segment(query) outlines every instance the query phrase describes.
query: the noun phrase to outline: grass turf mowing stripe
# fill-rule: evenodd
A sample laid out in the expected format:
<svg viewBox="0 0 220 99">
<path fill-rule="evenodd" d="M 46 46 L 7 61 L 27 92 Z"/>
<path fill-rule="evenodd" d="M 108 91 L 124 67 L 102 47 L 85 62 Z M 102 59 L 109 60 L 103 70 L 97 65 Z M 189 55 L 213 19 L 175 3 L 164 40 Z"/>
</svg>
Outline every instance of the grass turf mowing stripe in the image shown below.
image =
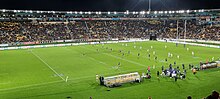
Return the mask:
<svg viewBox="0 0 220 99">
<path fill-rule="evenodd" d="M 106 53 L 100 53 L 102 54 L 113 57 L 117 59 L 120 59 L 128 62 L 134 64 L 139 65 L 137 66 L 148 67 L 143 64 L 141 64 L 137 62 L 126 59 L 124 59 L 120 57 Z M 93 51 L 94 50 L 88 49 L 89 50 Z M 86 49 L 88 48 L 82 47 Z"/>
<path fill-rule="evenodd" d="M 104 54 L 112 57 L 126 61 L 130 63 L 135 64 L 141 66 L 146 67 L 148 67 L 144 65 L 137 62 L 126 59 L 113 55 L 105 53 L 102 54 Z"/>
<path fill-rule="evenodd" d="M 31 50 L 31 53 L 41 61 L 50 69 L 58 76 L 64 81 L 66 81 L 62 76 L 61 77 L 57 71 L 56 71 L 47 63 L 39 56 L 36 54 Z"/>
<path fill-rule="evenodd" d="M 103 55 L 114 57 L 114 58 L 123 60 L 128 62 L 131 63 L 145 67 L 147 66 L 144 65 L 130 60 L 124 59 L 120 57 L 113 55 L 105 53 L 101 53 L 101 54 L 105 54 Z M 82 46 L 84 49 L 89 50 L 94 52 L 96 52 L 90 49 L 88 49 L 83 46 Z"/>
<path fill-rule="evenodd" d="M 16 89 L 25 88 L 37 86 L 45 85 L 55 83 L 63 82 L 63 80 L 60 80 L 56 81 L 48 82 L 44 83 L 34 84 L 21 86 L 10 88 L 0 89 L 0 91 L 14 90 Z"/>
<path fill-rule="evenodd" d="M 57 81 L 48 82 L 44 83 L 34 84 L 21 86 L 10 88 L 0 89 L 0 91 L 15 90 L 16 89 L 27 88 L 31 87 L 40 86 L 51 84 L 59 83 L 63 82 L 63 80 L 59 80 Z M 85 76 L 83 77 L 79 77 L 72 79 L 67 80 L 69 81 L 74 81 L 82 79 L 91 78 L 95 76 Z M 138 69 L 134 70 L 131 70 L 123 71 L 122 70 L 120 74 L 123 74 L 124 73 L 137 71 L 146 70 L 144 69 Z M 106 73 L 103 75 L 114 75 L 117 73 Z"/>
<path fill-rule="evenodd" d="M 91 60 L 96 61 L 98 63 L 105 65 L 110 65 L 102 61 L 100 61 L 90 56 L 87 55 L 85 56 Z M 69 49 L 70 51 L 74 51 L 72 49 L 66 48 Z M 84 52 L 78 51 L 82 54 Z"/>
<path fill-rule="evenodd" d="M 160 65 L 167 68 L 170 63 L 177 62 L 177 66 L 181 66 L 182 62 L 188 68 L 188 63 L 197 64 L 201 61 L 208 59 L 206 58 L 218 57 L 219 50 L 194 46 L 189 46 L 190 49 L 195 51 L 202 59 L 196 58 L 192 58 L 191 53 L 180 47 L 175 47 L 175 44 L 171 44 L 167 43 L 167 50 L 164 50 L 164 43 L 156 42 L 146 42 L 142 43 L 137 43 L 136 47 L 140 45 L 143 47 L 141 51 L 133 48 L 129 42 L 128 47 L 123 47 L 118 44 L 106 44 L 103 49 L 100 45 L 93 45 L 95 46 L 86 45 L 84 50 L 83 46 L 66 47 L 65 49 L 62 47 L 39 49 L 32 50 L 56 70 L 59 74 L 63 72 L 68 75 L 70 79 L 65 83 L 50 70 L 40 61 L 30 53 L 29 57 L 17 52 L 13 55 L 13 51 L 5 52 L 0 57 L 3 62 L 0 62 L 2 69 L 0 71 L 2 73 L 8 73 L 10 74 L 0 75 L 1 81 L 0 83 L 5 83 L 10 81 L 14 81 L 7 85 L 2 84 L 4 89 L 25 86 L 12 90 L 0 91 L 0 97 L 4 99 L 21 99 L 25 98 L 42 99 L 63 99 L 68 96 L 77 99 L 87 99 L 91 96 L 95 98 L 115 99 L 120 98 L 126 99 L 145 98 L 149 96 L 153 98 L 160 99 L 168 98 L 173 99 L 177 97 L 183 99 L 190 94 L 194 98 L 200 98 L 206 96 L 213 90 L 219 90 L 219 84 L 218 76 L 219 72 L 215 70 L 207 70 L 199 72 L 194 76 L 187 68 L 187 79 L 176 82 L 172 79 L 166 78 L 160 78 L 160 82 L 156 77 L 156 71 L 161 71 Z M 142 83 L 138 84 L 125 84 L 121 87 L 111 89 L 111 91 L 106 91 L 108 88 L 99 85 L 95 81 L 95 74 L 106 76 L 111 76 L 121 74 L 127 72 L 116 70 L 114 71 L 115 68 L 109 68 L 109 64 L 115 66 L 120 61 L 123 65 L 121 69 L 126 71 L 127 70 L 133 72 L 139 69 L 139 73 L 148 71 L 147 69 L 141 66 L 132 66 L 135 64 L 113 57 L 101 53 L 106 53 L 115 56 L 137 62 L 141 64 L 156 65 L 155 69 L 152 69 L 152 80 L 146 80 Z M 147 59 L 147 54 L 145 49 L 151 46 L 153 43 L 159 60 L 162 62 L 156 62 Z M 175 57 L 168 59 L 167 65 L 164 62 L 168 52 L 178 53 L 182 56 L 180 61 Z M 129 51 L 133 54 L 121 56 L 122 54 L 118 50 Z M 141 53 L 140 59 L 138 59 L 136 53 Z M 41 70 L 43 66 L 42 73 L 38 71 L 33 73 L 36 69 Z M 103 62 L 108 64 L 106 66 L 97 62 Z M 20 56 L 19 55 L 24 57 L 13 58 L 13 56 Z M 114 51 L 110 51 L 109 47 L 114 49 Z M 59 81 L 61 82 L 49 83 L 54 81 Z M 27 63 L 26 64 L 15 65 L 21 63 Z M 48 76 L 53 78 L 47 80 Z M 27 75 L 29 77 L 23 77 L 23 75 Z M 20 60 L 22 59 L 26 60 L 27 62 Z M 52 77 L 50 73 L 54 74 Z M 37 77 L 44 77 L 42 79 Z M 38 84 L 36 85 L 30 86 L 33 84 Z M 41 68 L 35 68 L 39 66 Z M 44 83 L 48 83 L 50 84 L 42 84 Z M 152 54 L 153 49 L 150 53 Z M 60 75 L 64 78 L 66 77 Z M 15 82 L 19 82 L 17 83 L 13 84 Z"/>
</svg>

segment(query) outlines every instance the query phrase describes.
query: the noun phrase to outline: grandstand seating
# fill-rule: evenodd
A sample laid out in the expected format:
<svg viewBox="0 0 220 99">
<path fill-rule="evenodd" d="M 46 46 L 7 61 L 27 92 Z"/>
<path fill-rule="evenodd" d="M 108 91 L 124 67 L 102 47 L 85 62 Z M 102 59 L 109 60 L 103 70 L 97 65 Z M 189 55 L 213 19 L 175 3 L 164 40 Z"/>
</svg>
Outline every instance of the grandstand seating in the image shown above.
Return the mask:
<svg viewBox="0 0 220 99">
<path fill-rule="evenodd" d="M 149 38 L 149 33 L 153 33 L 157 34 L 159 38 L 176 38 L 177 34 L 176 23 L 175 21 L 155 21 L 139 20 L 135 20 L 105 21 L 76 21 L 65 23 L 57 23 L 23 22 L 0 22 L 0 42 L 1 44 L 13 42 L 17 42 L 40 41 L 51 41 L 56 40 L 79 39 L 86 39 L 107 38 Z M 220 40 L 220 27 L 215 26 L 197 25 L 195 21 L 191 20 L 192 21 L 188 21 L 187 26 L 186 38 L 189 39 L 214 40 Z M 179 25 L 179 32 L 180 38 L 184 38 L 184 22 L 180 20 Z"/>
</svg>

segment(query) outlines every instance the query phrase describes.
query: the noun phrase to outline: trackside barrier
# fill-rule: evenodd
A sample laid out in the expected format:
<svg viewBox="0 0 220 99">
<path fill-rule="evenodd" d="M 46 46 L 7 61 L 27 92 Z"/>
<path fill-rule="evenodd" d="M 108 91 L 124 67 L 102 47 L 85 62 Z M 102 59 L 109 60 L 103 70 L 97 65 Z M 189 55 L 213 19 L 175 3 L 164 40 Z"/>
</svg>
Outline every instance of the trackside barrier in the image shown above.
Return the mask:
<svg viewBox="0 0 220 99">
<path fill-rule="evenodd" d="M 220 48 L 220 46 L 215 45 L 201 44 L 193 43 L 185 42 L 181 42 L 174 39 L 172 40 L 166 40 L 168 41 L 162 40 L 157 40 L 163 42 L 177 43 L 182 44 L 186 44 L 196 46 L 200 46 L 214 48 Z"/>
<path fill-rule="evenodd" d="M 101 43 L 97 42 L 93 42 L 81 43 L 75 43 L 61 44 L 55 44 L 41 45 L 26 46 L 11 47 L 8 47 L 0 48 L 0 50 L 9 50 L 24 49 L 39 48 L 45 48 L 52 47 L 56 47 L 71 46 L 85 45 L 96 44 L 109 44 L 113 43 L 128 42 L 135 42 L 150 41 L 147 39 L 143 39 L 145 40 L 139 39 L 130 39 L 132 40 L 127 40 L 117 41 L 113 41 L 99 42 Z"/>
</svg>

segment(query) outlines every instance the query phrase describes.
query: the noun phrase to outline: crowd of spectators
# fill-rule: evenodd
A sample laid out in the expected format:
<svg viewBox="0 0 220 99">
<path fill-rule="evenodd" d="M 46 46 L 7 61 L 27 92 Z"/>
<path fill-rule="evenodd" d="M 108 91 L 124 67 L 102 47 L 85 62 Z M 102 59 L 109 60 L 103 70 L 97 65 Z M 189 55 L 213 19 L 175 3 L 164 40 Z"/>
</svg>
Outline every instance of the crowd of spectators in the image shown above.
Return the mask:
<svg viewBox="0 0 220 99">
<path fill-rule="evenodd" d="M 165 27 L 163 32 L 160 33 L 162 33 L 161 36 L 163 38 L 176 38 L 185 39 L 183 38 L 190 39 L 207 40 L 212 40 L 219 41 L 220 39 L 220 28 L 219 26 L 209 25 L 202 25 L 197 23 L 196 20 L 188 20 L 186 24 L 186 30 L 185 27 L 185 22 L 183 21 L 179 21 L 178 24 L 179 25 L 178 28 L 178 35 L 177 32 L 177 22 L 169 22 L 165 23 Z"/>
<path fill-rule="evenodd" d="M 0 22 L 0 43 L 3 44 L 13 42 L 25 42 L 48 41 L 60 40 L 81 39 L 97 39 L 108 38 L 106 39 L 115 38 L 149 38 L 149 34 L 156 34 L 160 38 L 177 38 L 184 39 L 182 38 L 191 39 L 209 40 L 213 40 L 220 41 L 220 27 L 212 25 L 200 25 L 194 20 L 188 20 L 186 26 L 186 31 L 185 28 L 185 21 L 183 20 L 178 21 L 170 20 L 95 20 L 82 21 L 62 22 L 43 22 L 45 23 L 39 22 Z M 177 22 L 179 27 L 177 30 Z"/>
</svg>

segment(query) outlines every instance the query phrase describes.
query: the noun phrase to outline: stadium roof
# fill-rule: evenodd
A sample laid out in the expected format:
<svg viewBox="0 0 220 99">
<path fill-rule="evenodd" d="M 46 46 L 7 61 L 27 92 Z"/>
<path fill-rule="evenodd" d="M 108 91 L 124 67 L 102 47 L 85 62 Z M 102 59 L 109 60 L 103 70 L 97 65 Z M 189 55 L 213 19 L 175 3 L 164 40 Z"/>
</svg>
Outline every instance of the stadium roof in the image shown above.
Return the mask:
<svg viewBox="0 0 220 99">
<path fill-rule="evenodd" d="M 111 11 L 51 11 L 29 10 L 12 10 L 4 9 L 0 9 L 0 13 L 30 13 L 28 14 L 34 13 L 38 13 L 38 14 L 42 13 L 57 14 L 65 13 L 66 14 L 98 14 L 96 15 L 105 14 L 124 14 L 126 15 L 131 14 L 135 15 L 133 14 L 173 14 L 190 13 L 219 13 L 220 11 L 220 9 L 207 9 L 191 10 L 172 10 L 162 11 L 164 10 L 159 11 L 155 10 L 157 11 L 149 11 L 145 10 L 139 11 L 131 11 L 127 10 L 123 12 Z"/>
<path fill-rule="evenodd" d="M 219 19 L 220 13 L 220 9 L 211 9 L 207 10 L 203 9 L 197 10 L 179 10 L 173 11 L 175 10 L 165 11 L 129 11 L 129 10 L 122 12 L 118 12 L 114 11 L 114 12 L 109 11 L 105 12 L 97 11 L 71 11 L 49 11 L 29 10 L 11 10 L 1 9 L 0 12 L 0 21 L 22 21 L 27 20 L 25 21 L 36 20 L 41 21 L 45 20 L 52 21 L 63 21 L 70 20 L 68 21 L 79 20 L 145 20 L 154 19 L 165 20 L 169 19 L 173 20 L 177 20 L 182 19 L 180 20 L 200 19 Z"/>
<path fill-rule="evenodd" d="M 0 9 L 8 9 L 15 10 L 13 9 L 28 10 L 46 10 L 65 11 L 127 11 L 125 10 L 135 11 L 148 10 L 149 6 L 149 0 L 2 0 L 0 4 Z M 218 0 L 151 0 L 151 9 L 154 10 L 175 10 L 200 9 L 216 9 L 220 8 L 220 1 Z"/>
</svg>

